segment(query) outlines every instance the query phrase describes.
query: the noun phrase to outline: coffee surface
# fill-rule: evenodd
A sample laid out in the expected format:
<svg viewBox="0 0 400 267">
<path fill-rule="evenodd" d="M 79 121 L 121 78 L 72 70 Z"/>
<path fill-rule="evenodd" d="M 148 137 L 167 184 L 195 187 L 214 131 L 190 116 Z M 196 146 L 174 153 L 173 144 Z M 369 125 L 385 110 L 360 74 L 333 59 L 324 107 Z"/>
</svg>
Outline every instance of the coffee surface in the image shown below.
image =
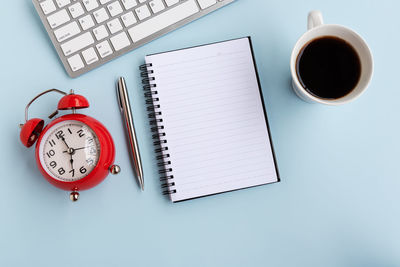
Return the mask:
<svg viewBox="0 0 400 267">
<path fill-rule="evenodd" d="M 361 73 L 361 63 L 357 52 L 349 43 L 339 38 L 331 36 L 326 36 L 314 40 L 305 45 L 302 50 L 297 59 L 297 75 L 302 85 L 308 92 L 317 97 L 327 99 L 337 99 L 345 96 L 351 92 L 357 85 L 360 79 Z"/>
</svg>

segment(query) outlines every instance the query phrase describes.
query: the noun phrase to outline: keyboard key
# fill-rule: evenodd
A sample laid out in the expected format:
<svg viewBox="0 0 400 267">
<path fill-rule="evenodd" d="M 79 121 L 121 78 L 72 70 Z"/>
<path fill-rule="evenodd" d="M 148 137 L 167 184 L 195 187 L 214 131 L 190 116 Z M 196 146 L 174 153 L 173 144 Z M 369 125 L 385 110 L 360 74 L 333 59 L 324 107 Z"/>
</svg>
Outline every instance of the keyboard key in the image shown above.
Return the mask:
<svg viewBox="0 0 400 267">
<path fill-rule="evenodd" d="M 90 45 L 94 43 L 94 40 L 90 32 L 87 32 L 61 45 L 61 49 L 63 50 L 65 56 L 68 56 Z"/>
<path fill-rule="evenodd" d="M 112 3 L 107 6 L 108 10 L 109 10 L 110 14 L 112 17 L 116 16 L 121 13 L 123 12 L 123 10 L 119 2 L 117 1 L 116 1 Z"/>
<path fill-rule="evenodd" d="M 112 44 L 116 52 L 130 45 L 131 43 L 128 38 L 127 34 L 125 32 L 121 32 L 121 33 L 117 35 L 110 38 Z"/>
<path fill-rule="evenodd" d="M 128 27 L 136 23 L 137 21 L 132 11 L 129 12 L 121 16 L 121 18 L 126 28 L 127 27 Z"/>
<path fill-rule="evenodd" d="M 82 54 L 86 63 L 89 65 L 99 60 L 97 55 L 93 47 L 90 47 L 82 52 Z"/>
<path fill-rule="evenodd" d="M 76 18 L 84 14 L 84 11 L 82 6 L 81 3 L 78 2 L 74 4 L 69 7 L 69 10 L 73 18 Z"/>
<path fill-rule="evenodd" d="M 62 42 L 76 35 L 81 32 L 79 27 L 75 20 L 72 22 L 54 31 L 54 33 L 58 42 Z"/>
<path fill-rule="evenodd" d="M 54 4 L 53 0 L 48 0 L 41 2 L 40 5 L 42 9 L 44 14 L 46 15 L 56 10 L 56 8 Z"/>
<path fill-rule="evenodd" d="M 92 15 L 87 15 L 79 19 L 79 21 L 81 25 L 81 26 L 84 31 L 94 26 L 95 26 L 95 24 L 91 16 Z"/>
<path fill-rule="evenodd" d="M 95 38 L 99 41 L 109 36 L 108 32 L 105 26 L 103 25 L 102 25 L 98 27 L 93 30 L 93 32 L 95 36 Z"/>
<path fill-rule="evenodd" d="M 93 13 L 93 14 L 97 22 L 97 23 L 101 23 L 109 19 L 109 17 L 105 9 L 106 8 L 102 8 L 94 12 Z"/>
<path fill-rule="evenodd" d="M 140 3 L 143 3 L 147 1 L 148 0 L 139 0 Z"/>
<path fill-rule="evenodd" d="M 215 0 L 198 0 L 199 4 L 201 8 L 201 9 L 205 9 L 217 3 L 217 1 Z"/>
<path fill-rule="evenodd" d="M 84 66 L 84 64 L 79 54 L 77 54 L 73 56 L 69 58 L 68 57 L 68 62 L 72 70 L 73 71 L 75 72 L 76 71 L 83 68 Z"/>
<path fill-rule="evenodd" d="M 112 54 L 113 52 L 107 40 L 101 43 L 97 44 L 96 47 L 101 57 L 103 58 L 107 56 Z"/>
<path fill-rule="evenodd" d="M 89 12 L 94 9 L 98 7 L 98 3 L 97 0 L 84 0 L 83 3 L 87 11 Z"/>
<path fill-rule="evenodd" d="M 168 7 L 178 3 L 180 1 L 178 0 L 165 0 L 166 3 Z"/>
<path fill-rule="evenodd" d="M 107 3 L 113 0 L 100 0 L 100 4 L 102 4 L 102 5 Z"/>
<path fill-rule="evenodd" d="M 122 2 L 126 10 L 130 9 L 136 6 L 137 6 L 137 1 L 135 0 L 122 0 Z"/>
<path fill-rule="evenodd" d="M 121 30 L 122 30 L 122 26 L 118 18 L 115 19 L 108 22 L 107 21 L 107 25 L 111 33 L 112 34 L 113 34 Z"/>
<path fill-rule="evenodd" d="M 136 9 L 135 10 L 136 13 L 140 21 L 141 20 L 142 20 L 150 16 L 151 14 L 149 8 L 148 9 L 147 5 L 142 5 L 142 6 Z"/>
<path fill-rule="evenodd" d="M 47 17 L 47 19 L 49 23 L 51 28 L 55 28 L 71 20 L 66 10 L 64 9 L 61 10 Z"/>
<path fill-rule="evenodd" d="M 153 0 L 149 2 L 149 4 L 153 12 L 153 13 L 157 13 L 165 9 L 165 7 L 162 1 L 163 0 Z"/>
<path fill-rule="evenodd" d="M 59 8 L 62 8 L 67 5 L 70 4 L 70 0 L 56 0 L 56 2 Z"/>
<path fill-rule="evenodd" d="M 188 17 L 200 11 L 195 1 L 196 0 L 190 0 L 165 11 L 165 12 L 131 28 L 128 31 L 133 42 L 136 42 L 153 34 L 167 27 Z"/>
</svg>

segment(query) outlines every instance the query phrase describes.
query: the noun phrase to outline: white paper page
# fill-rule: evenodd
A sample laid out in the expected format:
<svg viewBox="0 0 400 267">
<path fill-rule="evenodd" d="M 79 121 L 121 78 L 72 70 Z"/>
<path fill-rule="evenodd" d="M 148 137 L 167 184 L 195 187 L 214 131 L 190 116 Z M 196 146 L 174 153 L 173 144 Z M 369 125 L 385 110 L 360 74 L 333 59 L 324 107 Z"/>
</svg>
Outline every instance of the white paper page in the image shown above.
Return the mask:
<svg viewBox="0 0 400 267">
<path fill-rule="evenodd" d="M 159 100 L 162 122 L 166 136 L 169 158 L 175 185 L 170 189 L 175 189 L 176 193 L 171 195 L 172 202 L 274 182 L 278 180 L 266 122 L 250 46 L 248 37 L 230 41 L 160 54 L 146 56 L 146 63 L 151 63 Z"/>
</svg>

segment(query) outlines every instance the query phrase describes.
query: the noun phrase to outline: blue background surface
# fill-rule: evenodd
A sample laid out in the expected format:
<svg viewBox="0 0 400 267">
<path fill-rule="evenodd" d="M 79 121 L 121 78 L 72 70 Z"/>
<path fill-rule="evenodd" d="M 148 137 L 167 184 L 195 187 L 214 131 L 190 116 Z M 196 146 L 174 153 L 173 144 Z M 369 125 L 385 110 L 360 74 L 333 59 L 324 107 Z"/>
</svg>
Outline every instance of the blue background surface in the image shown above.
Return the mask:
<svg viewBox="0 0 400 267">
<path fill-rule="evenodd" d="M 399 64 L 400 23 L 399 18 L 400 2 L 395 0 L 376 1 L 368 0 L 303 1 L 291 0 L 241 0 L 76 79 L 67 76 L 30 1 L 14 0 L 3 4 L 0 20 L 2 26 L 0 70 L 3 99 L 1 107 L 2 129 L 0 144 L 1 149 L 0 266 L 400 266 L 400 173 L 399 169 L 400 133 L 399 106 L 400 92 L 398 84 Z M 174 204 L 161 195 L 139 76 L 138 68 L 146 54 L 239 37 L 248 35 L 252 37 L 282 181 L 276 184 Z M 20 144 L 18 124 L 23 122 L 25 105 L 38 93 L 52 87 L 67 90 L 72 88 L 89 98 L 92 107 L 82 112 L 100 120 L 108 127 L 114 138 L 117 150 L 116 161 L 122 167 L 122 174 L 107 179 L 95 189 L 82 192 L 80 201 L 72 204 L 67 193 L 53 187 L 39 174 L 34 158 L 34 148 L 27 149 Z M 306 15 L 311 9 L 321 9 L 327 23 L 343 24 L 359 32 L 369 43 L 375 58 L 375 75 L 368 91 L 354 103 L 339 107 L 307 104 L 296 97 L 290 87 L 289 59 L 292 47 L 306 28 Z M 115 97 L 115 81 L 120 74 L 127 79 L 144 165 L 146 192 L 140 193 L 130 166 L 124 131 Z M 31 115 L 44 118 L 55 109 L 59 95 L 48 95 L 31 108 Z"/>
</svg>

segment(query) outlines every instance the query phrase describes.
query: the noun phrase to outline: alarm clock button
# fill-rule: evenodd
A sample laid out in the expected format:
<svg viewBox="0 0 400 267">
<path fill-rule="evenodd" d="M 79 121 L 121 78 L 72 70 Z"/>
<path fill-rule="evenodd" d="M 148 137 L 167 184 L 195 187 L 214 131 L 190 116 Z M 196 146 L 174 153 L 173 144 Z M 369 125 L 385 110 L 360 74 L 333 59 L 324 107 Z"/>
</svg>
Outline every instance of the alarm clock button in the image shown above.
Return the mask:
<svg viewBox="0 0 400 267">
<path fill-rule="evenodd" d="M 89 103 L 87 99 L 84 96 L 75 94 L 70 94 L 61 98 L 61 99 L 58 104 L 58 109 L 61 110 L 66 110 L 75 108 L 76 109 L 80 109 L 87 108 L 89 107 Z"/>
<path fill-rule="evenodd" d="M 43 119 L 35 118 L 27 121 L 22 127 L 20 134 L 20 139 L 23 145 L 27 147 L 31 147 L 34 144 L 41 133 L 43 129 L 44 123 Z"/>
</svg>

